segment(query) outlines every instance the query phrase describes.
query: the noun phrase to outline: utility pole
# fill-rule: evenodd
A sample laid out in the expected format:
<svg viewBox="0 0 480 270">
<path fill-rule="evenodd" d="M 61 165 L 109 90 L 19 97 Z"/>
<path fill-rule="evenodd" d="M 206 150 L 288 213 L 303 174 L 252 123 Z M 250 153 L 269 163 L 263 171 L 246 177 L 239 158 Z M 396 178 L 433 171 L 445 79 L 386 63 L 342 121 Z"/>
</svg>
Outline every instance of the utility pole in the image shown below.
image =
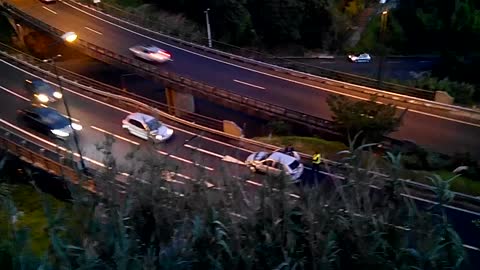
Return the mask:
<svg viewBox="0 0 480 270">
<path fill-rule="evenodd" d="M 211 49 L 212 45 L 211 32 L 209 18 L 209 13 L 208 13 L 210 9 L 208 7 L 204 12 L 206 16 L 207 35 L 208 43 L 208 47 L 210 47 Z"/>
<path fill-rule="evenodd" d="M 43 60 L 45 62 L 49 62 L 53 65 L 55 74 L 60 92 L 62 94 L 62 98 L 67 115 L 69 122 L 70 126 L 72 129 L 74 142 L 77 149 L 77 152 L 79 156 L 81 169 L 83 172 L 86 168 L 81 150 L 78 139 L 76 131 L 72 126 L 72 120 L 69 107 L 67 101 L 67 99 L 64 93 L 61 80 L 58 72 L 57 65 L 55 60 L 63 56 L 59 54 L 59 55 L 56 56 L 49 59 Z"/>
<path fill-rule="evenodd" d="M 378 68 L 377 78 L 378 84 L 378 88 L 381 88 L 383 67 L 385 55 L 385 43 L 384 45 L 385 34 L 387 23 L 388 11 L 384 10 L 381 14 L 380 36 L 380 56 Z"/>
</svg>

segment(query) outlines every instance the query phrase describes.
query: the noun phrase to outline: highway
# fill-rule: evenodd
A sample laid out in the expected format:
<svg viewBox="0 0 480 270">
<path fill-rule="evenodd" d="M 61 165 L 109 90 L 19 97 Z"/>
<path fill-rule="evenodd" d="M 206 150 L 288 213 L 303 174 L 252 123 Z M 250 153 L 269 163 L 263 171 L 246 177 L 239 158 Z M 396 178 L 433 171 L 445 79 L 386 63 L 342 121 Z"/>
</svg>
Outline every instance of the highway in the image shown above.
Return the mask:
<svg viewBox="0 0 480 270">
<path fill-rule="evenodd" d="M 138 44 L 153 44 L 170 51 L 173 55 L 174 61 L 161 66 L 165 71 L 171 72 L 229 90 L 241 95 L 267 101 L 271 103 L 327 119 L 332 117 L 326 102 L 327 96 L 332 93 L 342 93 L 340 88 L 320 86 L 286 77 L 281 77 L 266 70 L 255 69 L 245 64 L 236 64 L 220 59 L 216 56 L 200 54 L 192 49 L 187 49 L 168 44 L 166 38 L 115 20 L 99 13 L 84 9 L 68 1 L 60 2 L 47 6 L 36 0 L 10 0 L 9 2 L 29 14 L 63 31 L 75 31 L 82 39 L 98 46 L 108 48 L 116 53 L 131 57 L 128 47 Z M 410 111 L 403 117 L 403 124 L 399 131 L 390 134 L 397 139 L 408 140 L 437 151 L 449 154 L 468 151 L 476 158 L 480 158 L 480 131 L 479 126 L 458 121 L 441 118 L 423 113 Z"/>
<path fill-rule="evenodd" d="M 175 131 L 174 136 L 171 141 L 156 146 L 129 135 L 121 127 L 120 121 L 130 112 L 106 103 L 99 99 L 95 99 L 67 88 L 65 90 L 65 97 L 68 101 L 72 117 L 84 127 L 79 133 L 80 142 L 87 165 L 92 164 L 103 167 L 105 163 L 102 153 L 96 148 L 96 144 L 105 140 L 105 135 L 109 134 L 115 137 L 115 142 L 112 147 L 112 154 L 118 161 L 120 171 L 129 172 L 140 165 L 142 161 L 151 156 L 155 159 L 166 162 L 173 172 L 177 172 L 169 180 L 172 185 L 180 190 L 186 181 L 204 180 L 210 184 L 215 185 L 226 175 L 234 177 L 243 184 L 246 191 L 257 191 L 262 181 L 261 175 L 252 175 L 246 167 L 235 163 L 227 162 L 223 160 L 226 154 L 242 161 L 251 151 L 227 143 L 206 137 L 185 129 L 179 124 L 172 125 Z M 32 78 L 31 74 L 0 59 L 0 97 L 3 102 L 0 118 L 0 124 L 50 149 L 65 145 L 56 140 L 38 133 L 26 127 L 22 122 L 17 119 L 16 110 L 29 105 L 30 101 L 23 85 L 24 79 Z M 447 213 L 465 243 L 468 247 L 469 253 L 478 255 L 478 237 L 471 237 L 479 233 L 471 221 L 480 218 L 480 214 L 449 206 Z M 138 161 L 124 159 L 125 155 L 134 149 L 138 149 Z M 415 201 L 422 207 L 428 207 L 429 202 L 415 197 Z M 51 105 L 65 114 L 62 102 Z M 312 176 L 310 170 L 306 170 L 303 180 L 308 181 Z"/>
</svg>

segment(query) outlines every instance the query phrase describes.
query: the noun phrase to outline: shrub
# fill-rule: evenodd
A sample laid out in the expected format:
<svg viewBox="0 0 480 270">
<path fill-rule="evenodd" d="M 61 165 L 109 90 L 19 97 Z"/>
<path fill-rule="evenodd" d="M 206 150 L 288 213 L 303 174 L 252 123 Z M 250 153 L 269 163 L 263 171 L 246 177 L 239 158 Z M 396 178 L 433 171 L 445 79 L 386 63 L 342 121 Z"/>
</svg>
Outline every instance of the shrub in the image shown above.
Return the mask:
<svg viewBox="0 0 480 270">
<path fill-rule="evenodd" d="M 75 215 L 66 223 L 61 212 L 56 215 L 46 212 L 50 222 L 47 231 L 52 243 L 42 258 L 24 252 L 29 244 L 22 239 L 14 225 L 10 227 L 5 239 L 19 247 L 11 256 L 14 268 L 35 269 L 54 269 L 73 268 L 94 269 L 312 269 L 457 269 L 462 265 L 465 256 L 461 242 L 444 217 L 433 223 L 433 217 L 444 214 L 441 210 L 452 198 L 447 182 L 432 178 L 437 187 L 439 205 L 430 212 L 419 212 L 409 198 L 401 196 L 404 191 L 397 178 L 392 178 L 380 185 L 374 193 L 370 186 L 374 180 L 361 171 L 357 165 L 367 162 L 361 156 L 362 148 L 351 148 L 346 161 L 349 165 L 344 182 L 332 182 L 313 188 L 301 188 L 290 184 L 285 177 L 261 177 L 263 186 L 254 191 L 246 192 L 244 185 L 228 171 L 222 178 L 199 174 L 197 180 L 176 186 L 165 178 L 165 170 L 171 169 L 167 160 L 147 157 L 148 151 L 141 156 L 134 153 L 128 156 L 128 164 L 124 167 L 131 175 L 125 199 L 115 198 L 112 171 L 104 171 L 95 177 L 100 188 L 110 200 L 105 200 L 72 187 L 75 198 L 72 205 Z M 106 160 L 112 160 L 110 143 L 102 147 Z M 212 181 L 216 188 L 207 188 L 204 181 Z M 389 155 L 393 164 L 398 164 L 397 156 Z M 300 196 L 296 199 L 291 197 L 292 192 Z M 121 168 L 113 163 L 112 170 Z"/>
</svg>

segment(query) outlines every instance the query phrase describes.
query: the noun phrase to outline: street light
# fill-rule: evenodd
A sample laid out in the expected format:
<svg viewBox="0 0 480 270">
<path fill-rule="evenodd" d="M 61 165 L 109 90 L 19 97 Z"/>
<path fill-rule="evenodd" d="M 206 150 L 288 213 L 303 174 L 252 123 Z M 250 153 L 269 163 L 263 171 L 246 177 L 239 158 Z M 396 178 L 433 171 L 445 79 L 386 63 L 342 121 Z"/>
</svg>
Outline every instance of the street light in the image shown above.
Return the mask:
<svg viewBox="0 0 480 270">
<path fill-rule="evenodd" d="M 384 10 L 381 14 L 380 36 L 380 56 L 378 68 L 377 78 L 378 84 L 378 88 L 382 87 L 381 86 L 383 66 L 385 54 L 384 41 L 388 15 L 388 10 Z"/>
<path fill-rule="evenodd" d="M 80 159 L 81 170 L 85 170 L 86 168 L 79 144 L 77 135 L 76 130 L 72 125 L 72 119 L 66 97 L 62 86 L 62 82 L 59 75 L 57 65 L 55 60 L 63 56 L 59 54 L 51 58 L 42 60 L 45 63 L 51 63 L 54 69 L 54 72 L 60 92 L 63 98 L 62 98 L 67 115 L 69 122 L 70 126 L 72 129 L 74 142 Z M 78 36 L 73 32 L 68 32 L 61 36 L 61 40 L 71 43 L 76 40 Z"/>
<path fill-rule="evenodd" d="M 72 32 L 67 32 L 61 36 L 61 39 L 69 43 L 73 43 L 77 38 L 78 37 L 76 33 Z"/>
<path fill-rule="evenodd" d="M 209 13 L 208 13 L 210 9 L 208 7 L 204 12 L 206 16 L 207 35 L 208 43 L 208 45 L 211 49 L 212 45 L 211 32 L 209 18 Z"/>
</svg>

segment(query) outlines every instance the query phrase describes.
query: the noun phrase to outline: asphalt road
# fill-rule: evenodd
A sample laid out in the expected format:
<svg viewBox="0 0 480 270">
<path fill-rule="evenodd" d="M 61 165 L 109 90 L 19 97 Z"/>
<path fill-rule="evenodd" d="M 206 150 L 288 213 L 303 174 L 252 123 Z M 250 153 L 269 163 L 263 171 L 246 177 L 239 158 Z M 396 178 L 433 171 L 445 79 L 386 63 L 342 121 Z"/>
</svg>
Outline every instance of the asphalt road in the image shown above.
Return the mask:
<svg viewBox="0 0 480 270">
<path fill-rule="evenodd" d="M 174 62 L 160 66 L 165 70 L 216 86 L 221 87 L 245 96 L 262 100 L 309 114 L 329 119 L 331 114 L 325 100 L 330 93 L 339 89 L 329 89 L 316 85 L 277 76 L 265 70 L 254 70 L 247 66 L 228 63 L 213 56 L 205 56 L 176 46 L 168 45 L 162 37 L 111 19 L 106 16 L 91 11 L 87 12 L 68 2 L 59 2 L 48 6 L 36 0 L 11 0 L 10 2 L 31 15 L 63 31 L 75 31 L 82 39 L 99 46 L 107 48 L 119 54 L 130 56 L 129 47 L 138 44 L 153 44 L 166 49 L 173 54 Z M 480 158 L 480 127 L 435 117 L 415 112 L 409 112 L 405 115 L 403 125 L 399 131 L 392 134 L 393 138 L 413 141 L 433 150 L 449 154 L 466 151 L 470 152 L 475 158 Z"/>
<path fill-rule="evenodd" d="M 243 165 L 229 162 L 223 160 L 226 155 L 242 161 L 250 154 L 249 150 L 220 141 L 200 136 L 196 133 L 185 129 L 180 125 L 172 125 L 175 131 L 174 136 L 171 141 L 153 146 L 149 143 L 130 135 L 121 128 L 121 121 L 128 112 L 122 109 L 65 88 L 65 97 L 69 104 L 72 117 L 83 126 L 83 130 L 79 132 L 80 145 L 88 163 L 103 164 L 103 154 L 97 149 L 96 144 L 104 141 L 106 134 L 115 135 L 115 142 L 112 147 L 112 154 L 118 160 L 120 170 L 128 170 L 139 165 L 136 161 L 124 159 L 125 155 L 134 149 L 138 149 L 138 157 L 143 159 L 150 156 L 160 160 L 164 160 L 172 170 L 178 172 L 169 180 L 173 186 L 177 186 L 180 190 L 186 181 L 194 181 L 200 177 L 207 177 L 207 182 L 214 185 L 225 176 L 235 177 L 244 184 L 245 190 L 256 190 L 262 181 L 261 175 L 253 174 Z M 16 111 L 29 105 L 30 101 L 23 85 L 24 79 L 31 78 L 29 74 L 0 59 L 0 98 L 2 105 L 0 112 L 0 124 L 6 126 L 20 134 L 41 144 L 47 148 L 52 149 L 65 144 L 27 128 L 21 120 L 17 119 Z M 470 221 L 480 218 L 480 214 L 456 208 L 449 207 L 447 213 L 463 240 L 465 244 L 475 247 L 479 246 L 478 230 Z M 308 168 L 302 177 L 302 182 L 312 182 L 313 176 Z M 51 105 L 66 114 L 62 102 Z M 421 208 L 430 205 L 417 198 L 416 201 Z M 317 179 L 321 181 L 330 179 L 324 175 L 317 175 Z M 475 249 L 469 248 L 469 253 L 477 256 Z M 67 146 L 73 147 L 70 141 Z"/>
</svg>

